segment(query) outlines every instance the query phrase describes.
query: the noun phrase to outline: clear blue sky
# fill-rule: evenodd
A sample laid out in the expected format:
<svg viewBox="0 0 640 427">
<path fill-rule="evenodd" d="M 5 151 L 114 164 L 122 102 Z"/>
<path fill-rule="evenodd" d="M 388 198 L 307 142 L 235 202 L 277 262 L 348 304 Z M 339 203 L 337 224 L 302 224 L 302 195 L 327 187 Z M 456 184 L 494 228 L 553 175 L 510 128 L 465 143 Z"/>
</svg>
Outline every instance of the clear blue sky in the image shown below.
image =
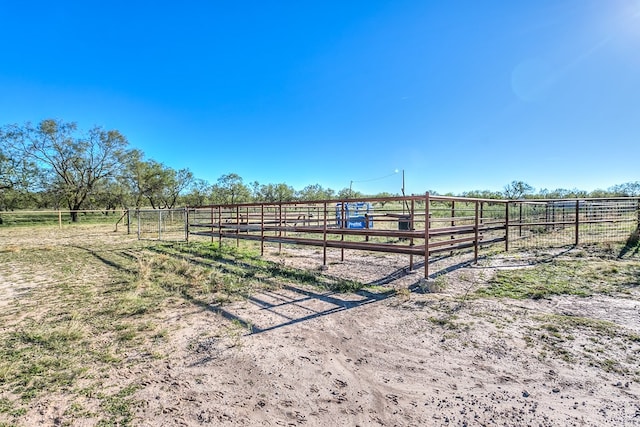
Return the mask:
<svg viewBox="0 0 640 427">
<path fill-rule="evenodd" d="M 225 173 L 236 172 L 247 182 L 286 183 L 298 189 L 316 183 L 338 190 L 350 186 L 364 192 L 400 192 L 401 171 L 405 169 L 407 193 L 421 193 L 429 189 L 442 193 L 480 189 L 499 190 L 513 180 L 523 180 L 538 189 L 575 188 L 591 190 L 640 179 L 640 0 L 430 1 L 409 0 L 317 1 L 46 1 L 0 0 L 0 125 L 53 118 L 76 122 L 85 130 L 95 125 L 119 130 L 149 157 L 176 169 L 187 168 L 212 183 Z"/>
</svg>

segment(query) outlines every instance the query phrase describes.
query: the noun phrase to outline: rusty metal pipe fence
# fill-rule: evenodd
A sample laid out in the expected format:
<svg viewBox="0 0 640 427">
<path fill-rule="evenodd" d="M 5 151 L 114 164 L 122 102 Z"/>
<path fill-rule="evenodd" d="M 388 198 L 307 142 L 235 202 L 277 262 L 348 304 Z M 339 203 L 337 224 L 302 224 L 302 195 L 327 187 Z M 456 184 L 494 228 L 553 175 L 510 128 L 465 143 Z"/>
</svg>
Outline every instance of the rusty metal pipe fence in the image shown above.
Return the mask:
<svg viewBox="0 0 640 427">
<path fill-rule="evenodd" d="M 432 255 L 468 251 L 473 253 L 473 259 L 477 261 L 482 249 L 499 244 L 501 249 L 536 247 L 548 247 L 623 240 L 636 230 L 640 221 L 640 207 L 638 198 L 561 200 L 502 200 L 433 196 L 428 193 L 422 196 L 357 199 L 340 199 L 304 202 L 254 203 L 192 207 L 186 209 L 186 238 L 202 237 L 222 243 L 223 239 L 248 240 L 260 242 L 261 251 L 264 255 L 265 244 L 276 244 L 280 250 L 284 244 L 322 247 L 323 265 L 327 265 L 327 250 L 340 249 L 340 259 L 344 260 L 345 249 L 409 255 L 409 269 L 413 270 L 416 257 L 424 263 L 424 275 L 429 278 L 429 259 Z"/>
<path fill-rule="evenodd" d="M 485 248 L 508 251 L 513 248 L 542 248 L 584 244 L 623 241 L 640 228 L 640 198 L 541 200 L 500 200 L 426 195 L 419 196 L 355 199 L 338 199 L 306 202 L 250 203 L 227 205 L 212 205 L 169 210 L 137 210 L 126 213 L 126 224 L 130 233 L 136 232 L 139 238 L 150 238 L 162 240 L 188 240 L 198 238 L 221 243 L 227 239 L 256 241 L 264 255 L 265 245 L 276 245 L 280 251 L 283 244 L 322 247 L 322 263 L 326 266 L 328 250 L 339 250 L 343 262 L 346 249 L 407 255 L 411 271 L 418 261 L 424 264 L 424 276 L 429 277 L 429 257 L 465 252 L 471 254 L 475 262 Z"/>
</svg>

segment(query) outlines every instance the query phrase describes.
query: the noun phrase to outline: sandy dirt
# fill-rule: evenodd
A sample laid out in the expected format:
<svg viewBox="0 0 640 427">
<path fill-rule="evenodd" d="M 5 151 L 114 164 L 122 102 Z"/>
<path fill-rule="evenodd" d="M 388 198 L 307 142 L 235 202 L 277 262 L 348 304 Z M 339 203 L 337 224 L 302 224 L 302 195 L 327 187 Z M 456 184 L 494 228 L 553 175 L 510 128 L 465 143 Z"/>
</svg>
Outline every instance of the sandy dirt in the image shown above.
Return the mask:
<svg viewBox="0 0 640 427">
<path fill-rule="evenodd" d="M 375 425 L 402 426 L 447 425 L 464 426 L 481 425 L 602 426 L 640 425 L 640 386 L 635 377 L 603 370 L 578 357 L 568 364 L 551 354 L 544 358 L 539 355 L 544 343 L 528 342 L 529 332 L 539 324 L 535 317 L 548 314 L 585 316 L 614 322 L 640 333 L 640 305 L 637 300 L 608 297 L 580 298 L 564 297 L 539 301 L 468 300 L 461 303 L 458 297 L 483 284 L 477 277 L 490 275 L 493 268 L 464 264 L 450 273 L 448 288 L 438 293 L 422 293 L 419 273 L 402 276 L 384 286 L 410 287 L 414 292 L 386 297 L 365 292 L 351 295 L 341 295 L 295 286 L 257 294 L 248 300 L 217 310 L 195 310 L 176 321 L 186 326 L 174 344 L 174 357 L 155 365 L 147 387 L 138 395 L 145 403 L 138 414 L 144 425 Z M 396 264 L 387 258 L 377 264 L 362 265 L 365 255 L 351 255 L 348 262 L 332 264 L 326 273 L 357 277 L 360 268 L 364 278 L 385 265 L 386 271 L 399 277 Z M 226 319 L 235 319 L 247 328 L 235 339 L 216 337 L 214 332 Z M 638 347 L 621 347 L 611 350 L 608 357 L 625 359 L 627 352 L 638 354 Z M 572 352 L 579 356 L 588 333 L 568 344 Z M 318 261 L 302 251 L 299 260 L 308 264 Z M 298 257 L 284 260 L 293 265 Z"/>
<path fill-rule="evenodd" d="M 331 254 L 329 265 L 323 274 L 349 278 L 398 290 L 394 293 L 366 292 L 339 294 L 295 284 L 283 284 L 280 288 L 256 293 L 246 300 L 221 307 L 184 304 L 162 315 L 170 334 L 160 351 L 168 356 L 159 360 L 130 353 L 131 365 L 109 374 L 112 384 L 136 382 L 139 386 L 134 426 L 261 425 L 364 426 L 640 426 L 639 342 L 601 335 L 594 329 L 572 329 L 570 338 L 551 342 L 543 326 L 548 315 L 576 316 L 612 322 L 627 334 L 640 334 L 640 296 L 637 290 L 620 296 L 568 297 L 525 301 L 467 298 L 500 268 L 526 268 L 531 265 L 525 258 L 499 255 L 474 264 L 466 257 L 437 261 L 431 271 L 444 274 L 437 290 L 422 280 L 421 260 L 416 259 L 417 272 L 407 272 L 408 257 L 395 257 L 349 252 L 345 262 L 339 260 L 339 251 Z M 0 269 L 0 311 L 47 277 L 21 277 L 21 272 L 3 264 Z M 66 410 L 63 396 L 45 398 L 24 418 L 34 425 L 56 425 Z M 288 249 L 285 256 L 270 250 L 266 257 L 286 265 L 318 269 L 322 254 L 311 249 Z M 28 250 L 29 245 L 74 244 L 76 237 L 56 234 L 53 238 L 21 236 L 20 250 Z M 625 369 L 604 369 L 607 360 L 619 361 Z M 5 235 L 0 237 L 5 250 L 12 250 Z M 113 238 L 103 233 L 93 238 Z"/>
</svg>

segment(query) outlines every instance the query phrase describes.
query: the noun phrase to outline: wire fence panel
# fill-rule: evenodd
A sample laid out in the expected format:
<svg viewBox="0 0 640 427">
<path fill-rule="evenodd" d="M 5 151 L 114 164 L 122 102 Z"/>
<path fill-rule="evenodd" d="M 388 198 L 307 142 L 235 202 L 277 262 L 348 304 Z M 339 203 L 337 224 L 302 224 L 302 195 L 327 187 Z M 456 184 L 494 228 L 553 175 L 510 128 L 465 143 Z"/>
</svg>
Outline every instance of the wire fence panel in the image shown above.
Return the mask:
<svg viewBox="0 0 640 427">
<path fill-rule="evenodd" d="M 185 228 L 187 223 L 187 217 L 185 208 L 179 209 L 159 209 L 137 210 L 129 211 L 128 220 L 129 220 L 128 229 L 130 233 L 137 233 L 138 239 L 161 240 L 173 241 L 176 240 L 186 240 Z"/>
<path fill-rule="evenodd" d="M 82 224 L 86 225 L 93 224 L 110 224 L 115 222 L 124 214 L 124 210 L 119 209 L 117 210 L 78 210 L 74 211 L 66 210 L 34 210 L 0 211 L 0 227 L 29 226 L 54 226 L 60 228 Z M 72 221 L 75 214 L 76 221 Z"/>
<path fill-rule="evenodd" d="M 510 243 L 511 247 L 530 248 L 557 247 L 571 245 L 614 242 L 624 241 L 638 228 L 640 221 L 640 213 L 639 198 L 626 198 L 624 199 L 590 199 L 519 201 L 511 202 L 509 219 Z"/>
</svg>

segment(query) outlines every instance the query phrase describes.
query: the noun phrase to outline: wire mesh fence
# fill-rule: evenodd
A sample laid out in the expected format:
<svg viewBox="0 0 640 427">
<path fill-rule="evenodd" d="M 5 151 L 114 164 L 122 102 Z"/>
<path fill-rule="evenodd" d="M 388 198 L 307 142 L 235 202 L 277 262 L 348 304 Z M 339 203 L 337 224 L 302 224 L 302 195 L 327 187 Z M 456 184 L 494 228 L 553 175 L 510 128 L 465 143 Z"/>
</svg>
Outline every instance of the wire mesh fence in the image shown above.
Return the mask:
<svg viewBox="0 0 640 427">
<path fill-rule="evenodd" d="M 113 224 L 127 211 L 122 209 L 106 210 L 74 210 L 50 209 L 46 210 L 30 210 L 0 211 L 0 227 L 46 226 L 50 226 L 59 228 L 68 227 L 79 225 L 102 224 Z"/>
<path fill-rule="evenodd" d="M 186 240 L 186 236 L 185 232 L 187 224 L 187 216 L 186 209 L 182 208 L 178 209 L 148 209 L 144 210 L 140 209 L 128 211 L 125 224 L 129 233 L 136 233 L 139 239 L 156 240 Z"/>
<path fill-rule="evenodd" d="M 516 201 L 511 203 L 509 217 L 509 235 L 510 246 L 516 248 L 538 248 L 597 243 L 617 242 L 626 240 L 638 227 L 640 223 L 640 211 L 639 198 L 626 198 L 624 199 L 591 199 Z"/>
</svg>

